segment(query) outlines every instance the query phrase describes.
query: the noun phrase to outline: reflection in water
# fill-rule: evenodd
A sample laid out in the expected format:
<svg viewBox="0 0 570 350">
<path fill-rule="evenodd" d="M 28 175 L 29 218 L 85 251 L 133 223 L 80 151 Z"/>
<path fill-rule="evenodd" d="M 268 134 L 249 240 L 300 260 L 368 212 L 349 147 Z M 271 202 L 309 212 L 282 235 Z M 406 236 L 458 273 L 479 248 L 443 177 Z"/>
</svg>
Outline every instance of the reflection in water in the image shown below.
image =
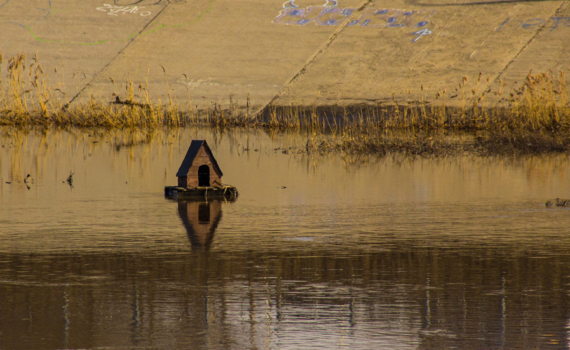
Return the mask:
<svg viewBox="0 0 570 350">
<path fill-rule="evenodd" d="M 222 201 L 218 200 L 201 201 L 193 200 L 178 200 L 178 213 L 183 224 L 186 230 L 193 249 L 209 250 L 211 244 L 213 240 L 215 231 L 222 217 Z"/>
<path fill-rule="evenodd" d="M 332 253 L 318 248 L 310 252 L 250 252 L 212 251 L 208 254 L 171 253 L 164 257 L 122 253 L 75 255 L 5 255 L 0 257 L 0 331 L 0 347 L 10 349 L 110 348 L 214 349 L 304 349 L 321 347 L 328 349 L 519 349 L 566 348 L 567 326 L 570 315 L 568 290 L 570 259 L 566 256 L 542 256 L 538 258 L 486 249 L 457 252 L 447 249 L 411 249 L 369 252 L 350 248 Z"/>
<path fill-rule="evenodd" d="M 103 132 L 71 130 L 0 134 L 0 349 L 111 348 L 276 349 L 324 348 L 367 349 L 483 349 L 568 348 L 570 313 L 570 208 L 544 208 L 545 199 L 570 198 L 570 162 L 567 155 L 513 158 L 456 157 L 432 159 L 387 156 L 356 165 L 345 157 L 282 153 L 280 149 L 305 143 L 301 135 L 244 134 L 237 131 L 219 133 L 189 129 L 167 129 L 150 135 L 119 131 Z M 164 200 L 164 186 L 171 185 L 192 139 L 207 139 L 229 182 L 241 188 L 239 206 L 216 202 L 181 202 Z M 73 170 L 73 192 L 64 181 Z M 27 173 L 35 179 L 28 189 Z M 240 143 L 251 150 L 243 153 Z"/>
</svg>

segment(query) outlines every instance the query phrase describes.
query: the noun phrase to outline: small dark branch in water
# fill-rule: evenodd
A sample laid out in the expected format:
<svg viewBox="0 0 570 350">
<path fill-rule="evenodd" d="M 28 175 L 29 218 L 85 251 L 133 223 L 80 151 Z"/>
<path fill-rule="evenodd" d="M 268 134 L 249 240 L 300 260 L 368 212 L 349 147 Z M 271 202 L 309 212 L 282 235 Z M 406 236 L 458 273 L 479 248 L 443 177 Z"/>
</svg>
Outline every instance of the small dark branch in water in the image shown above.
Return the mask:
<svg viewBox="0 0 570 350">
<path fill-rule="evenodd" d="M 131 106 L 135 106 L 143 108 L 149 108 L 151 107 L 147 104 L 140 103 L 128 100 L 121 100 L 119 96 L 116 96 L 115 101 L 109 102 L 112 104 L 117 104 Z"/>
<path fill-rule="evenodd" d="M 570 199 L 564 199 L 556 198 L 556 201 L 554 202 L 548 200 L 545 204 L 546 207 L 550 208 L 554 206 L 561 207 L 570 207 Z"/>
<path fill-rule="evenodd" d="M 71 188 L 73 188 L 73 177 L 74 173 L 72 172 L 70 172 L 70 174 L 66 180 L 66 181 Z"/>
</svg>

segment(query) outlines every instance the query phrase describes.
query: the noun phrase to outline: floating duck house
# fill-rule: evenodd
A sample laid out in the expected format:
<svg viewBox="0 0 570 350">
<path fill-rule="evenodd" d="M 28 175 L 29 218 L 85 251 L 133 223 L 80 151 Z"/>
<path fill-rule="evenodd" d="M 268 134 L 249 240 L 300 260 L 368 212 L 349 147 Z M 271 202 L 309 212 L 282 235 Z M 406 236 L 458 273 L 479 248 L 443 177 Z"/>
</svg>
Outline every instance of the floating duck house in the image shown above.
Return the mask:
<svg viewBox="0 0 570 350">
<path fill-rule="evenodd" d="M 222 178 L 223 174 L 206 141 L 204 140 L 193 140 L 179 169 L 176 175 L 178 179 L 178 186 L 169 186 L 165 187 L 165 194 L 168 196 L 188 196 L 197 197 L 195 196 L 205 197 L 212 196 L 237 197 L 237 190 L 235 187 L 222 184 Z"/>
<path fill-rule="evenodd" d="M 221 179 L 223 175 L 210 149 L 205 140 L 193 140 L 183 161 L 176 175 L 178 178 L 178 187 L 206 187 L 210 186 L 217 187 L 222 187 Z"/>
</svg>

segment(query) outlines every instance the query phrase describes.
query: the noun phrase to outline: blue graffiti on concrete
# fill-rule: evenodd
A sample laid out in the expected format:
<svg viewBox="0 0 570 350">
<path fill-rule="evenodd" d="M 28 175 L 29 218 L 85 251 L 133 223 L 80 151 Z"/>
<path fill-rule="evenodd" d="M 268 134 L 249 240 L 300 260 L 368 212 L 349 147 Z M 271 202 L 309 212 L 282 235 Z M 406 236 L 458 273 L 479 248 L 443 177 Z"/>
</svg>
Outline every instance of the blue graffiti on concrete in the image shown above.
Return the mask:
<svg viewBox="0 0 570 350">
<path fill-rule="evenodd" d="M 335 0 L 327 0 L 326 4 L 321 6 L 309 6 L 305 8 L 301 8 L 295 4 L 295 0 L 290 0 L 283 4 L 283 8 L 274 20 L 274 23 L 299 26 L 304 26 L 308 24 L 312 24 L 326 26 L 340 26 L 346 24 L 347 26 L 378 27 L 414 27 L 419 28 L 428 26 L 428 18 L 435 14 L 435 10 L 420 10 L 414 11 L 395 9 L 374 9 L 370 8 L 362 11 L 358 18 L 351 18 L 357 9 L 355 8 L 341 8 L 337 7 L 338 2 Z"/>
<path fill-rule="evenodd" d="M 425 35 L 429 35 L 433 32 L 426 28 L 421 30 L 420 30 L 413 33 L 415 35 L 419 35 L 412 41 L 414 42 L 418 41 L 421 37 Z"/>
<path fill-rule="evenodd" d="M 570 28 L 570 17 L 551 17 L 547 19 L 536 18 L 525 20 L 523 23 L 523 20 L 507 18 L 495 31 L 499 31 L 506 28 L 515 29 L 535 29 L 539 26 L 543 26 L 544 25 L 552 31 L 558 28 L 563 25 Z M 549 23 L 552 22 L 552 25 Z"/>
</svg>

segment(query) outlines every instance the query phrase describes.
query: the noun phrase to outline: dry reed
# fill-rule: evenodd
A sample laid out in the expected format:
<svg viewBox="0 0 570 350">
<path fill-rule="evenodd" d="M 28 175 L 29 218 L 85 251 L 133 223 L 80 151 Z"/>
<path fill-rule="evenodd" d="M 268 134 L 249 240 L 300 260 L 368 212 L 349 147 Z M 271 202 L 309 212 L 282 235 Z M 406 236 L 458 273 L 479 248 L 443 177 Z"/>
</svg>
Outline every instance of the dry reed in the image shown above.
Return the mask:
<svg viewBox="0 0 570 350">
<path fill-rule="evenodd" d="M 419 104 L 402 106 L 395 100 L 388 106 L 309 107 L 299 106 L 270 106 L 258 113 L 251 113 L 249 96 L 244 107 L 232 102 L 225 109 L 215 103 L 212 109 L 201 111 L 181 107 L 176 98 L 169 93 L 167 103 L 155 103 L 149 94 L 148 82 L 125 81 L 124 97 L 117 91 L 112 102 L 102 102 L 90 97 L 86 103 L 69 105 L 61 97 L 60 88 L 51 86 L 36 56 L 29 61 L 25 53 L 7 59 L 6 72 L 2 72 L 4 57 L 0 53 L 0 125 L 30 126 L 37 125 L 120 128 L 131 127 L 151 129 L 161 126 L 204 125 L 220 128 L 238 127 L 304 131 L 308 134 L 306 151 L 339 151 L 361 153 L 381 153 L 397 151 L 419 154 L 455 153 L 467 151 L 486 152 L 564 152 L 570 149 L 570 107 L 564 71 L 557 75 L 551 73 L 529 74 L 521 86 L 513 85 L 509 94 L 502 92 L 507 85 L 500 81 L 498 91 L 492 91 L 490 78 L 483 82 L 481 74 L 474 86 L 468 86 L 466 76 L 451 95 L 444 89 L 436 93 L 434 102 L 425 97 Z M 449 133 L 466 132 L 473 136 L 461 140 L 450 138 Z M 483 105 L 488 97 L 494 95 L 501 97 L 493 106 Z M 446 100 L 460 96 L 462 100 L 453 107 L 448 107 Z M 398 136 L 386 131 L 398 131 Z"/>
</svg>

